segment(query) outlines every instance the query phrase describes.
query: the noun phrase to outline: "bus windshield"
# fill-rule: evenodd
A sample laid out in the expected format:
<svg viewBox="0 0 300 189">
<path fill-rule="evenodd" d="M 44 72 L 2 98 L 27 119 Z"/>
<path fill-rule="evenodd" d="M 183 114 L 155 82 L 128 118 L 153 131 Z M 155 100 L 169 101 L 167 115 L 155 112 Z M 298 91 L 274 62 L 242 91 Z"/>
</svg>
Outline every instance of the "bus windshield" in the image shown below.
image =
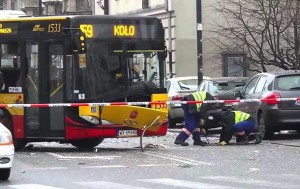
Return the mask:
<svg viewBox="0 0 300 189">
<path fill-rule="evenodd" d="M 132 89 L 136 90 L 140 89 L 145 90 L 145 87 L 155 87 L 159 86 L 159 61 L 157 52 L 149 50 L 119 50 L 122 49 L 126 49 L 126 45 L 116 48 L 117 47 L 113 42 L 93 41 L 87 42 L 87 51 L 85 55 L 79 55 L 79 66 L 74 68 L 73 74 L 74 89 L 78 90 L 78 93 L 83 94 L 85 99 L 96 99 L 101 97 L 105 98 L 105 96 L 109 97 L 113 94 L 128 91 Z"/>
</svg>

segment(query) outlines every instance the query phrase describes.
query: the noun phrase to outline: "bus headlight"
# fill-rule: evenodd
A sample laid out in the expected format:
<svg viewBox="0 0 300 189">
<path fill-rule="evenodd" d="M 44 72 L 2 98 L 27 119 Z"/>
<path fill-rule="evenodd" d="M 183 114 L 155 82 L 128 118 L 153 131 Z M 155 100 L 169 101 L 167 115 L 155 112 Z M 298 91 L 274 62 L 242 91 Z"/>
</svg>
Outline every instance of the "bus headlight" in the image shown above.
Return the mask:
<svg viewBox="0 0 300 189">
<path fill-rule="evenodd" d="M 13 144 L 13 139 L 11 133 L 6 131 L 1 131 L 0 134 L 0 145 L 9 145 Z"/>
<path fill-rule="evenodd" d="M 91 116 L 82 116 L 80 117 L 91 123 L 95 124 L 99 124 L 100 122 L 98 118 L 99 117 Z"/>
</svg>

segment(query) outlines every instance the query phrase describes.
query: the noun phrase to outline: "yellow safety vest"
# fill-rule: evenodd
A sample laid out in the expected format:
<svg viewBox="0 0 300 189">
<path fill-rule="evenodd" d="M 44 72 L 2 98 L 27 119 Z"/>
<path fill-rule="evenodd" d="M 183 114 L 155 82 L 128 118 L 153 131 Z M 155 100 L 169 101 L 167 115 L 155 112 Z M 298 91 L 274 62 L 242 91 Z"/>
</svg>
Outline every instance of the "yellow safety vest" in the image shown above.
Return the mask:
<svg viewBox="0 0 300 189">
<path fill-rule="evenodd" d="M 202 92 L 196 92 L 192 93 L 193 97 L 194 97 L 195 101 L 201 101 L 205 100 L 206 96 L 206 92 L 200 91 Z M 197 111 L 200 112 L 200 110 L 202 103 L 196 103 Z"/>
<path fill-rule="evenodd" d="M 246 120 L 250 117 L 250 114 L 239 111 L 233 111 L 235 114 L 235 123 L 236 123 Z"/>
</svg>

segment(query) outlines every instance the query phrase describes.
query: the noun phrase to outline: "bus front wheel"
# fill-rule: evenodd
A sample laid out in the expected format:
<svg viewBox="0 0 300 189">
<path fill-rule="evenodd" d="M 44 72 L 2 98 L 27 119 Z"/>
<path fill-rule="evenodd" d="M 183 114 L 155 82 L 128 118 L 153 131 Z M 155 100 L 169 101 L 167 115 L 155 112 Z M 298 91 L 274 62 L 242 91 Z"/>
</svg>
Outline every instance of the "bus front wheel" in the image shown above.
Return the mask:
<svg viewBox="0 0 300 189">
<path fill-rule="evenodd" d="M 70 144 L 78 148 L 93 148 L 99 145 L 104 139 L 105 138 L 95 138 L 91 139 L 87 139 L 75 140 L 70 141 Z"/>
</svg>

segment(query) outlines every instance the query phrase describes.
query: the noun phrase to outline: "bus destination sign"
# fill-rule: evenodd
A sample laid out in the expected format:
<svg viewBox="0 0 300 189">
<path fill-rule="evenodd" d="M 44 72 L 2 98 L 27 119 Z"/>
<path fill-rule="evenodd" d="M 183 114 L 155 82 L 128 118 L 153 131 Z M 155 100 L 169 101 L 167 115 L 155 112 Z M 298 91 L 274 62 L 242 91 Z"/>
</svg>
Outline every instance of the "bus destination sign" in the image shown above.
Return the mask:
<svg viewBox="0 0 300 189">
<path fill-rule="evenodd" d="M 114 25 L 114 36 L 127 37 L 134 37 L 135 35 L 135 29 L 136 29 L 134 25 Z"/>
<path fill-rule="evenodd" d="M 16 29 L 18 28 L 16 23 L 0 23 L 0 35 L 3 34 L 16 34 L 18 30 Z"/>
<path fill-rule="evenodd" d="M 65 21 L 61 21 L 43 20 L 42 21 L 22 22 L 14 22 L 16 21 L 8 22 L 0 22 L 0 35 L 14 35 L 18 34 L 27 35 L 47 35 L 51 34 L 55 35 L 63 33 L 63 29 L 65 24 Z"/>
<path fill-rule="evenodd" d="M 104 23 L 100 24 L 80 24 L 80 26 L 79 26 L 81 30 L 85 34 L 87 38 L 130 38 L 139 39 L 137 38 L 144 39 L 155 38 L 156 34 L 157 36 L 157 31 L 155 26 L 150 24 L 149 25 L 143 24 L 133 25 L 135 24 L 112 24 Z"/>
<path fill-rule="evenodd" d="M 110 36 L 119 37 L 135 37 L 136 33 L 136 26 L 134 25 L 111 25 L 111 28 L 113 28 L 112 32 L 111 30 L 112 35 Z M 93 38 L 94 36 L 94 25 L 88 24 L 81 24 L 80 27 L 81 31 L 85 34 L 87 38 Z M 105 28 L 108 29 L 110 28 Z M 97 28 L 97 25 L 96 26 Z"/>
</svg>

